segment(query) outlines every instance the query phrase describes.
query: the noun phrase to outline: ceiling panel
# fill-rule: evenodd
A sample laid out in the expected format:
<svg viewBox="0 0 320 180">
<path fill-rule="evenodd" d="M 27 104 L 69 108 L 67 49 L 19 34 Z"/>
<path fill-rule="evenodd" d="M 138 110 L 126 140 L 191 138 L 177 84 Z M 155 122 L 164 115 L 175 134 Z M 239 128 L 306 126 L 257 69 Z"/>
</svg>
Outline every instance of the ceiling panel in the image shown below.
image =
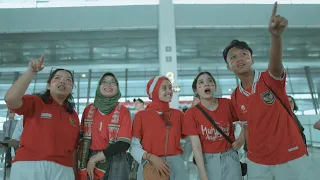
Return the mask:
<svg viewBox="0 0 320 180">
<path fill-rule="evenodd" d="M 220 60 L 222 57 L 222 51 L 232 40 L 237 39 L 244 41 L 246 41 L 253 50 L 253 57 L 260 57 L 255 61 L 265 61 L 269 57 L 270 35 L 266 29 L 255 29 L 250 29 L 192 29 L 178 30 L 176 31 L 177 41 L 177 57 L 178 61 L 185 62 L 185 60 L 192 57 L 203 59 Z M 283 53 L 284 59 L 290 59 L 299 61 L 304 58 L 309 59 L 320 59 L 320 29 L 306 29 L 288 29 L 283 36 Z"/>
<path fill-rule="evenodd" d="M 100 63 L 114 63 L 114 59 L 123 62 L 134 63 L 148 61 L 156 62 L 159 57 L 158 50 L 158 30 L 129 30 L 127 31 L 110 31 L 88 32 L 71 32 L 49 33 L 8 34 L 0 34 L 0 65 L 8 67 L 21 66 L 21 64 L 44 55 L 46 60 L 46 65 L 51 66 L 58 64 L 69 65 L 73 65 L 89 63 L 94 65 Z M 191 63 L 196 59 L 201 59 L 205 61 L 213 63 L 222 59 L 222 52 L 225 46 L 233 39 L 238 39 L 246 41 L 252 48 L 256 62 L 265 62 L 269 57 L 270 37 L 266 29 L 252 29 L 180 29 L 176 31 L 177 55 L 178 63 Z M 306 29 L 289 29 L 285 32 L 283 40 L 284 44 L 283 49 L 283 55 L 286 62 L 303 60 L 307 63 L 320 59 L 320 29 Z"/>
<path fill-rule="evenodd" d="M 106 63 L 115 60 L 122 60 L 127 61 L 134 60 L 153 59 L 153 60 L 158 58 L 158 34 L 156 30 L 137 30 L 133 31 L 119 31 L 97 32 L 87 32 L 43 33 L 15 34 L 0 34 L 0 66 L 12 66 L 20 64 L 40 57 L 45 54 L 46 64 L 50 66 L 59 63 L 69 64 L 85 63 L 89 61 L 93 64 L 102 60 Z"/>
</svg>

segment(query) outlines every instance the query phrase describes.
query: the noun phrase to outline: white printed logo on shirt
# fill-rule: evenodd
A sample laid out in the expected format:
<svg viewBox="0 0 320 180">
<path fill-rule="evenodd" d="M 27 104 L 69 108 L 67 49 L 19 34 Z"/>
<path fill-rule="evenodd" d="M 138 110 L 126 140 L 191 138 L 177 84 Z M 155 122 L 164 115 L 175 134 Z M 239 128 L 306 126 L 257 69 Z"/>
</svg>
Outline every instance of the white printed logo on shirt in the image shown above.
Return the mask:
<svg viewBox="0 0 320 180">
<path fill-rule="evenodd" d="M 291 152 L 299 149 L 297 145 L 296 147 L 295 147 L 288 149 L 288 152 Z"/>
<path fill-rule="evenodd" d="M 41 113 L 40 118 L 52 119 L 50 118 L 52 118 L 52 114 L 48 113 Z"/>
<path fill-rule="evenodd" d="M 212 127 L 207 127 L 203 125 L 201 125 L 201 131 L 202 135 L 206 136 L 206 140 L 210 140 L 215 141 L 220 140 L 224 140 L 224 138 L 215 128 L 211 126 Z M 230 125 L 229 125 L 226 127 L 225 128 L 220 125 L 222 124 L 216 123 L 221 130 L 227 135 L 229 136 L 230 132 Z"/>
</svg>

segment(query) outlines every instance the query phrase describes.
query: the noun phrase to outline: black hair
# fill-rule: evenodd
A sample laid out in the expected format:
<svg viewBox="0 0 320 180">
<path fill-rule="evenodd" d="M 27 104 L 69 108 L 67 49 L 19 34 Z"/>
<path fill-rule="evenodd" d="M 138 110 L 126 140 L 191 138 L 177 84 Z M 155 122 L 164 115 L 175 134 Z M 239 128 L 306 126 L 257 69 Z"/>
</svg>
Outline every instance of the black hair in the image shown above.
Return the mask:
<svg viewBox="0 0 320 180">
<path fill-rule="evenodd" d="M 133 102 L 139 101 L 139 102 L 144 104 L 144 101 L 142 99 L 138 98 L 139 99 L 134 99 Z"/>
<path fill-rule="evenodd" d="M 251 57 L 253 52 L 252 50 L 248 45 L 246 42 L 237 40 L 233 40 L 223 51 L 223 57 L 226 63 L 228 64 L 227 60 L 227 56 L 230 49 L 235 48 L 245 49 L 249 51 L 251 53 Z"/>
<path fill-rule="evenodd" d="M 299 109 L 295 101 L 295 100 L 292 96 L 288 95 L 287 96 L 288 98 L 289 96 L 292 100 L 294 104 L 293 112 L 294 111 L 298 111 Z"/>
<path fill-rule="evenodd" d="M 66 111 L 71 114 L 73 113 L 75 106 L 74 99 L 72 95 L 72 93 L 70 93 L 67 97 L 65 101 L 66 107 Z M 51 104 L 52 102 L 52 98 L 50 94 L 50 90 L 48 88 L 45 92 L 41 93 L 35 93 L 35 95 L 39 96 L 45 104 Z M 68 70 L 64 69 L 56 69 L 51 72 L 49 77 L 47 81 L 47 84 L 49 84 L 55 75 L 58 71 L 66 71 L 71 75 L 72 81 L 73 83 L 74 81 L 74 76 L 72 72 Z"/>
<path fill-rule="evenodd" d="M 194 79 L 192 85 L 193 92 L 196 94 L 196 90 L 197 88 L 196 89 L 197 82 L 199 77 L 204 74 L 208 74 L 213 80 L 215 85 L 217 86 L 215 79 L 213 77 L 210 72 L 205 71 L 203 72 L 198 73 L 196 77 Z M 195 96 L 198 97 L 199 99 L 199 96 Z"/>
</svg>

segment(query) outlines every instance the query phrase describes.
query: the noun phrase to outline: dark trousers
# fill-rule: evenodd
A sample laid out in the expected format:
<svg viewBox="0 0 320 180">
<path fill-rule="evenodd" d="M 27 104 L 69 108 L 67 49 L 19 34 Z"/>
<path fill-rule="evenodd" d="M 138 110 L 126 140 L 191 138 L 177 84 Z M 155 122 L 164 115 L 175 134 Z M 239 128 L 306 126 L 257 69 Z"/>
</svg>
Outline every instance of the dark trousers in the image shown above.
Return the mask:
<svg viewBox="0 0 320 180">
<path fill-rule="evenodd" d="M 12 161 L 11 148 L 12 147 L 7 147 L 6 149 L 6 153 L 5 157 L 6 159 L 7 165 L 11 165 Z M 17 149 L 18 148 L 14 148 L 15 154 Z"/>
<path fill-rule="evenodd" d="M 110 165 L 106 171 L 107 171 L 104 175 L 104 177 L 98 180 L 128 180 L 129 174 L 129 170 L 127 156 L 126 152 L 121 152 L 107 159 L 108 163 L 110 163 Z M 90 157 L 96 154 L 101 151 L 94 151 L 90 150 L 89 153 L 89 157 Z M 89 180 L 89 176 L 88 179 Z"/>
<path fill-rule="evenodd" d="M 6 152 L 5 156 L 7 164 L 5 165 L 11 165 L 12 161 L 11 148 L 12 147 L 8 147 L 6 148 Z"/>
</svg>

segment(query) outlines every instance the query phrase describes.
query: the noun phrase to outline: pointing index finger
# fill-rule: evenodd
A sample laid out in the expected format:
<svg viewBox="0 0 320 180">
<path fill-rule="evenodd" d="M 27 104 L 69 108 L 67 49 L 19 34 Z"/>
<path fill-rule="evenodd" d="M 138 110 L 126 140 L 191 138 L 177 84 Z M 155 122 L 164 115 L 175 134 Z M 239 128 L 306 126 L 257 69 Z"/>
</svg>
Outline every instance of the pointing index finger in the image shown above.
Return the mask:
<svg viewBox="0 0 320 180">
<path fill-rule="evenodd" d="M 272 12 L 272 17 L 276 16 L 277 12 L 277 4 L 278 6 L 277 0 L 274 4 Z"/>
<path fill-rule="evenodd" d="M 41 56 L 41 62 L 40 60 L 41 64 L 41 66 L 44 62 L 44 55 Z"/>
</svg>

